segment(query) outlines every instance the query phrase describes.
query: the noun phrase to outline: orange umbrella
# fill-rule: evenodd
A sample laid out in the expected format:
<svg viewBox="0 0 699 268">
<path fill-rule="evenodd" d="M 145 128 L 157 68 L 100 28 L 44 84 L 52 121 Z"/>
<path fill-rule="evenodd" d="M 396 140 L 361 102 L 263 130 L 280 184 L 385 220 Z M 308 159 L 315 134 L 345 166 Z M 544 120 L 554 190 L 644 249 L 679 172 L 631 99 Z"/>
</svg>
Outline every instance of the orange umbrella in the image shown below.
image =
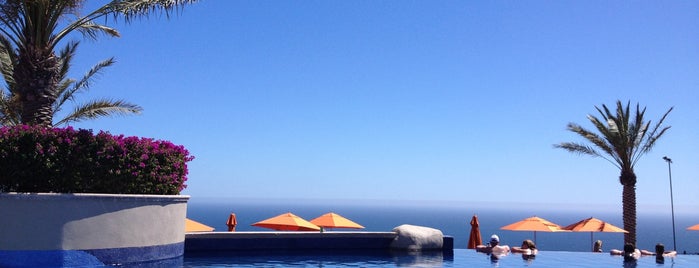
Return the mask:
<svg viewBox="0 0 699 268">
<path fill-rule="evenodd" d="M 310 221 L 312 223 L 318 226 L 325 228 L 344 228 L 363 229 L 364 227 L 354 222 L 335 213 L 327 213 L 316 218 Z"/>
<path fill-rule="evenodd" d="M 275 230 L 294 231 L 319 231 L 320 227 L 301 218 L 291 213 L 285 213 L 272 218 L 271 218 L 252 224 L 252 226 L 255 226 L 273 229 Z"/>
<path fill-rule="evenodd" d="M 567 226 L 562 229 L 564 229 L 576 232 L 590 232 L 591 238 L 591 243 L 593 243 L 593 232 L 613 232 L 628 233 L 628 231 L 605 222 L 599 219 L 592 217 L 589 218 L 582 220 L 576 223 Z M 594 243 L 593 245 L 593 251 L 594 249 Z"/>
<path fill-rule="evenodd" d="M 690 230 L 699 231 L 699 224 L 692 226 L 687 228 L 687 230 Z"/>
<path fill-rule="evenodd" d="M 187 218 L 185 220 L 185 232 L 205 232 L 212 231 L 215 229 L 214 228 L 195 221 Z"/>
<path fill-rule="evenodd" d="M 475 249 L 477 246 L 482 244 L 482 239 L 481 234 L 479 228 L 479 224 L 478 219 L 476 215 L 474 215 L 470 221 L 471 229 L 467 248 L 470 249 Z"/>
<path fill-rule="evenodd" d="M 556 224 L 542 218 L 534 216 L 534 217 L 527 218 L 521 221 L 517 222 L 501 227 L 502 230 L 521 231 L 534 231 L 534 239 L 536 243 L 536 231 L 551 232 L 567 232 L 562 227 Z"/>
<path fill-rule="evenodd" d="M 235 230 L 236 224 L 237 226 L 237 221 L 235 213 L 231 213 L 229 216 L 227 221 L 226 224 L 228 227 L 228 231 L 230 232 L 234 232 Z"/>
</svg>

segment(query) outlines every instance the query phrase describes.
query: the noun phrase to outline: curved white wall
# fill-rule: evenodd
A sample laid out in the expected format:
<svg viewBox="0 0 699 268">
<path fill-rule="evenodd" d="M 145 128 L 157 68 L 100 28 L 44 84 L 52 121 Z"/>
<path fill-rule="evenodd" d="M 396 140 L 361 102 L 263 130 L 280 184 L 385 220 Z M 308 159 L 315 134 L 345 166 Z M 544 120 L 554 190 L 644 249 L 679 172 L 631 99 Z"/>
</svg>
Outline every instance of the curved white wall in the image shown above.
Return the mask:
<svg viewBox="0 0 699 268">
<path fill-rule="evenodd" d="M 101 260 L 105 258 L 100 255 L 108 255 L 112 258 L 121 258 L 133 263 L 133 256 L 119 256 L 121 251 L 137 255 L 140 249 L 148 252 L 141 261 L 175 257 L 183 255 L 184 231 L 184 220 L 186 216 L 186 207 L 189 196 L 81 194 L 9 193 L 1 193 L 0 200 L 1 227 L 0 232 L 0 255 L 4 258 L 14 255 L 35 254 L 39 251 L 51 252 L 78 251 L 87 252 Z M 163 254 L 156 252 L 162 247 L 168 252 Z M 104 263 L 112 263 L 116 260 L 108 260 Z"/>
</svg>

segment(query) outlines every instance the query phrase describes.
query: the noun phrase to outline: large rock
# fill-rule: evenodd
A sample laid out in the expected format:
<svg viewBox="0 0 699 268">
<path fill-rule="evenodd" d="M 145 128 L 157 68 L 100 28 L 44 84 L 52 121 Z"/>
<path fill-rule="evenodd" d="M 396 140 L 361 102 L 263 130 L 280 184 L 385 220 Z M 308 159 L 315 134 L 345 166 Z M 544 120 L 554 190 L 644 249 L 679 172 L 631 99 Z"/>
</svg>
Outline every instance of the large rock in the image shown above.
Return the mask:
<svg viewBox="0 0 699 268">
<path fill-rule="evenodd" d="M 443 234 L 440 230 L 432 228 L 412 225 L 405 224 L 394 228 L 393 232 L 397 233 L 397 236 L 391 244 L 392 249 L 413 251 L 430 250 L 438 250 L 443 248 Z"/>
</svg>

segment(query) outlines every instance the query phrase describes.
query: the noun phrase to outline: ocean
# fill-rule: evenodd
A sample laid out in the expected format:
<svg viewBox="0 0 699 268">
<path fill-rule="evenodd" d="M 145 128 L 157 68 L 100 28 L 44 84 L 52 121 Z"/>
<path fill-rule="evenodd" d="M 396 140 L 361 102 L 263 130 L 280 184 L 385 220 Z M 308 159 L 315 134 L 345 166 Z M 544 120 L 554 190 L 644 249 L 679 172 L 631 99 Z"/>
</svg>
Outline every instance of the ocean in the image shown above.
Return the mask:
<svg viewBox="0 0 699 268">
<path fill-rule="evenodd" d="M 216 198 L 199 199 L 192 197 L 188 204 L 187 217 L 215 228 L 216 231 L 227 231 L 226 221 L 230 213 L 235 213 L 238 221 L 237 231 L 268 231 L 268 229 L 252 226 L 251 224 L 283 213 L 290 212 L 308 220 L 332 211 L 365 226 L 364 231 L 391 231 L 394 227 L 404 224 L 424 226 L 439 229 L 446 235 L 454 237 L 454 248 L 466 248 L 471 227 L 469 223 L 473 214 L 478 216 L 482 236 L 485 241 L 493 234 L 500 236 L 501 244 L 519 246 L 524 239 L 535 239 L 539 250 L 584 252 L 591 251 L 591 232 L 580 233 L 576 232 L 556 233 L 500 230 L 501 227 L 532 216 L 538 216 L 563 226 L 591 217 L 598 218 L 619 227 L 623 227 L 621 213 L 592 207 L 558 210 L 546 209 L 535 206 L 496 206 L 415 202 L 399 202 L 379 200 L 350 201 L 292 200 L 247 200 Z M 639 211 L 637 223 L 637 248 L 653 251 L 655 244 L 663 243 L 668 250 L 673 249 L 672 219 L 669 212 L 643 213 Z M 685 230 L 689 226 L 699 223 L 699 217 L 691 214 L 679 214 L 675 212 L 675 218 L 677 251 L 695 254 L 699 251 L 699 232 Z M 592 233 L 593 240 L 602 240 L 604 251 L 623 248 L 623 233 Z"/>
</svg>

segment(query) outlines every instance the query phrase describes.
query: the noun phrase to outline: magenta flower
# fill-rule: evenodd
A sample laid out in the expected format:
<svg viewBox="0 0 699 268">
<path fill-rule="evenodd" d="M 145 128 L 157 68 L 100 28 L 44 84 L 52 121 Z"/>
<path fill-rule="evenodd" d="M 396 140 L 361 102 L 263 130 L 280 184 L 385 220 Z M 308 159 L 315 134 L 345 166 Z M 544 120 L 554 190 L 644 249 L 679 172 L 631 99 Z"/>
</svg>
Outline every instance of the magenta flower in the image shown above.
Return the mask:
<svg viewBox="0 0 699 268">
<path fill-rule="evenodd" d="M 121 135 L 112 135 L 107 132 L 101 131 L 95 135 L 91 130 L 64 128 L 49 129 L 23 125 L 14 127 L 0 127 L 0 191 L 38 192 L 42 191 L 55 192 L 88 192 L 154 194 L 177 194 L 186 187 L 188 171 L 186 163 L 194 159 L 183 146 L 150 138 L 128 137 Z"/>
</svg>

